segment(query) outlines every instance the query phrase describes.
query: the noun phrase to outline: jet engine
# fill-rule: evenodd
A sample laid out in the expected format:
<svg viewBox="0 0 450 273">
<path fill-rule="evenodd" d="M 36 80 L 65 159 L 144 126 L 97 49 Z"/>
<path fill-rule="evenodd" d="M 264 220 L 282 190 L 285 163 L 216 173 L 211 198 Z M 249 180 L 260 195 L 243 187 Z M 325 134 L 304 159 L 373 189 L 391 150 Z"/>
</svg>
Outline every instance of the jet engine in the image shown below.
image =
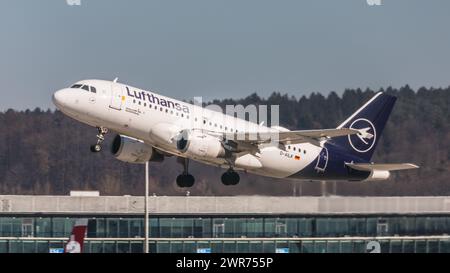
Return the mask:
<svg viewBox="0 0 450 273">
<path fill-rule="evenodd" d="M 129 163 L 144 164 L 149 161 L 160 162 L 164 161 L 164 156 L 151 146 L 146 144 L 142 141 L 137 139 L 126 136 L 121 135 L 117 135 L 114 139 L 112 144 L 111 151 L 116 158 L 121 161 Z"/>
<path fill-rule="evenodd" d="M 196 157 L 221 158 L 225 157 L 226 151 L 223 146 L 221 141 L 217 138 L 213 136 L 200 132 L 187 130 L 183 130 L 177 137 L 177 148 L 180 152 Z"/>
</svg>

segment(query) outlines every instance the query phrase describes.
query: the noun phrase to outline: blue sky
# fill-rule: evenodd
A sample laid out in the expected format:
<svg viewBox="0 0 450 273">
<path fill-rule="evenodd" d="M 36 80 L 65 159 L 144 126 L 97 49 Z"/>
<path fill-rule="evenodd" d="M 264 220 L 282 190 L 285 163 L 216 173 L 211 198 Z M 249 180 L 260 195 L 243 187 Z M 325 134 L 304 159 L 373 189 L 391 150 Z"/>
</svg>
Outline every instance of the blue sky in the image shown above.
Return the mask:
<svg viewBox="0 0 450 273">
<path fill-rule="evenodd" d="M 141 88 L 155 90 L 164 95 L 186 100 L 201 95 L 207 100 L 215 98 L 240 98 L 255 92 L 265 97 L 274 91 L 300 96 L 314 92 L 326 94 L 330 91 L 342 92 L 346 88 L 376 88 L 409 84 L 415 88 L 423 86 L 445 87 L 450 85 L 450 1 L 383 0 L 383 6 L 369 7 L 364 0 L 280 0 L 159 0 L 81 0 L 81 6 L 68 6 L 65 0 L 4 0 L 0 12 L 0 78 L 2 97 L 0 109 L 52 108 L 51 93 L 81 79 L 91 78 L 112 79 L 118 76 L 120 81 Z"/>
</svg>

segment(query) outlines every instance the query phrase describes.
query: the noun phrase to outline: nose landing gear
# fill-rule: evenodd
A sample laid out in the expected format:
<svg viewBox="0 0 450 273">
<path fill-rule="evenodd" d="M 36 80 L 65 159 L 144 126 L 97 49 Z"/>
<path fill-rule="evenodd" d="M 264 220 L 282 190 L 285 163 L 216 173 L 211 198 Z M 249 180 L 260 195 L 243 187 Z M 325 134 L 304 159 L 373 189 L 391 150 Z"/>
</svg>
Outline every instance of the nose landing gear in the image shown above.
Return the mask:
<svg viewBox="0 0 450 273">
<path fill-rule="evenodd" d="M 101 143 L 102 144 L 105 138 L 105 136 L 108 132 L 108 129 L 104 127 L 97 127 L 98 131 L 97 138 L 97 142 L 96 144 L 91 146 L 90 148 L 91 152 L 95 153 L 99 153 L 102 149 Z"/>
<path fill-rule="evenodd" d="M 182 164 L 184 168 L 184 169 L 183 173 L 176 178 L 176 182 L 179 188 L 189 188 L 193 186 L 195 182 L 195 178 L 188 172 L 189 163 L 189 159 L 185 158 L 178 158 L 178 162 Z"/>
</svg>

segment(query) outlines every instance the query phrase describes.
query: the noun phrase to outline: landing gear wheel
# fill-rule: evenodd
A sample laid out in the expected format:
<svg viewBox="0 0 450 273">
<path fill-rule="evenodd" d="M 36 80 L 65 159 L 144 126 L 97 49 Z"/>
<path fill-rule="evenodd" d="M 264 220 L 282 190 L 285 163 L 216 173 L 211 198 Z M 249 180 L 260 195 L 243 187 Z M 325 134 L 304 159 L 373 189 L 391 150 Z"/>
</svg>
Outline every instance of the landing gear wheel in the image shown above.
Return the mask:
<svg viewBox="0 0 450 273">
<path fill-rule="evenodd" d="M 192 175 L 188 174 L 182 174 L 177 177 L 176 182 L 178 186 L 178 187 L 183 188 L 189 188 L 193 186 L 195 182 L 195 178 Z"/>
<path fill-rule="evenodd" d="M 227 186 L 234 185 L 232 186 L 239 184 L 240 180 L 240 177 L 238 173 L 232 170 L 229 170 L 223 174 L 221 178 L 223 184 Z"/>
<path fill-rule="evenodd" d="M 102 149 L 101 145 L 105 139 L 105 135 L 108 133 L 108 129 L 104 127 L 99 127 L 97 128 L 98 132 L 97 137 L 97 142 L 96 144 L 91 146 L 90 148 L 91 152 L 95 153 L 99 153 Z"/>
<path fill-rule="evenodd" d="M 189 188 L 194 186 L 195 182 L 195 180 L 194 176 L 193 176 L 189 174 L 187 174 L 185 180 L 186 178 L 186 182 L 185 186 Z"/>
<path fill-rule="evenodd" d="M 184 177 L 183 175 L 179 175 L 178 177 L 177 175 L 176 182 L 178 187 L 183 188 L 184 188 Z"/>
<path fill-rule="evenodd" d="M 229 180 L 230 182 L 229 173 L 227 172 L 225 172 L 221 177 L 222 184 L 226 185 L 224 186 L 228 186 L 230 185 Z"/>
</svg>

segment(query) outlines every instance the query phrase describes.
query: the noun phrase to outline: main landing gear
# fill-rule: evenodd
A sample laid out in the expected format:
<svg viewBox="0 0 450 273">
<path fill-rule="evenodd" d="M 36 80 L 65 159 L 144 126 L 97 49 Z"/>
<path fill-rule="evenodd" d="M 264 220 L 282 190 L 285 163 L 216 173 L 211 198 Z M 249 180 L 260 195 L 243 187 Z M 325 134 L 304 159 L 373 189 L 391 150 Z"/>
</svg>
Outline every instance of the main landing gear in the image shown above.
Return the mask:
<svg viewBox="0 0 450 273">
<path fill-rule="evenodd" d="M 102 146 L 101 145 L 103 142 L 105 138 L 105 136 L 108 132 L 108 129 L 104 127 L 97 127 L 98 132 L 97 139 L 97 144 L 91 146 L 90 148 L 91 152 L 96 153 L 100 152 L 102 150 Z"/>
<path fill-rule="evenodd" d="M 183 165 L 184 169 L 183 173 L 177 177 L 176 182 L 179 188 L 189 188 L 193 186 L 195 182 L 195 178 L 190 174 L 188 172 L 189 163 L 189 159 L 185 158 L 178 158 L 180 163 Z"/>
<path fill-rule="evenodd" d="M 239 184 L 240 178 L 239 174 L 232 169 L 231 167 L 230 169 L 223 174 L 221 178 L 223 184 L 227 186 L 233 186 Z"/>
<path fill-rule="evenodd" d="M 176 179 L 177 186 L 181 188 L 188 188 L 192 187 L 195 183 L 195 178 L 188 172 L 189 164 L 189 159 L 187 158 L 178 157 L 177 159 L 178 163 L 182 164 L 184 168 L 184 169 L 183 173 L 179 175 Z M 230 168 L 222 175 L 221 180 L 224 185 L 229 186 L 234 186 L 240 183 L 240 178 L 239 174 L 235 171 L 233 169 L 230 164 Z"/>
</svg>

